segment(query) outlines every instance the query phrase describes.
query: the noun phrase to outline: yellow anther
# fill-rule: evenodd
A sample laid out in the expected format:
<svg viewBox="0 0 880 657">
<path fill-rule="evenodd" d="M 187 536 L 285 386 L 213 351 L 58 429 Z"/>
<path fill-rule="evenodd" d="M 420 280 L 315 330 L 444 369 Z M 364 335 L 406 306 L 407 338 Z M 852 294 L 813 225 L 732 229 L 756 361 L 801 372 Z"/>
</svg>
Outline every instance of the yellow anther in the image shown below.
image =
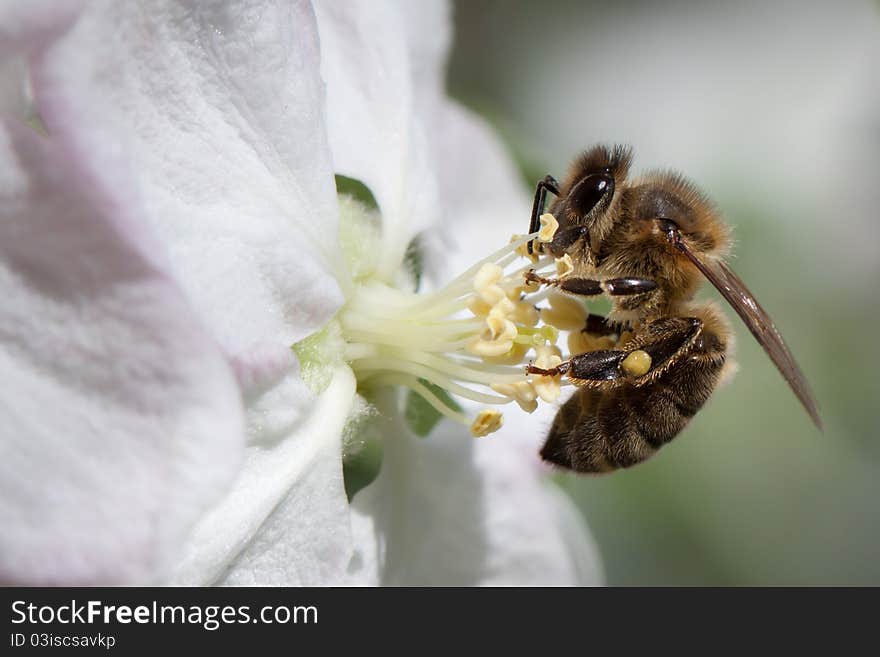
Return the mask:
<svg viewBox="0 0 880 657">
<path fill-rule="evenodd" d="M 486 319 L 486 330 L 480 338 L 490 341 L 511 341 L 517 334 L 517 329 L 515 324 L 499 313 L 497 313 L 493 310 Z"/>
<path fill-rule="evenodd" d="M 502 287 L 496 284 L 489 284 L 491 285 L 486 285 L 476 291 L 479 297 L 494 307 L 501 300 L 506 298 L 506 295 Z"/>
<path fill-rule="evenodd" d="M 480 299 L 493 306 L 506 296 L 505 291 L 499 284 L 503 277 L 503 269 L 498 265 L 490 263 L 485 263 L 478 271 L 474 278 L 473 287 Z"/>
<path fill-rule="evenodd" d="M 538 310 L 533 306 L 524 302 L 516 302 L 510 316 L 516 323 L 531 327 L 536 326 L 540 318 Z"/>
<path fill-rule="evenodd" d="M 551 242 L 559 226 L 558 222 L 554 216 L 548 212 L 540 216 L 540 229 L 538 233 L 538 241 L 543 242 Z"/>
<path fill-rule="evenodd" d="M 531 383 L 527 381 L 521 381 L 513 384 L 492 384 L 491 388 L 500 394 L 513 399 L 525 412 L 532 413 L 537 407 L 537 395 Z"/>
<path fill-rule="evenodd" d="M 503 423 L 502 413 L 495 409 L 484 409 L 478 413 L 470 427 L 472 435 L 476 437 L 482 437 L 494 432 L 501 428 Z"/>
<path fill-rule="evenodd" d="M 622 369 L 629 375 L 635 377 L 640 377 L 644 375 L 650 370 L 652 362 L 651 356 L 643 350 L 635 350 L 628 355 L 621 363 Z"/>
<path fill-rule="evenodd" d="M 561 392 L 561 375 L 552 376 L 547 376 L 539 375 L 534 377 L 532 384 L 539 398 L 548 403 L 557 400 Z M 558 348 L 554 346 L 544 345 L 535 348 L 536 353 L 535 366 L 542 369 L 551 369 L 556 367 L 562 363 L 561 355 Z"/>
<path fill-rule="evenodd" d="M 512 365 L 517 365 L 523 362 L 528 351 L 532 346 L 513 342 L 507 352 L 497 356 L 484 356 L 484 360 L 489 363 L 495 364 Z"/>
<path fill-rule="evenodd" d="M 515 253 L 521 257 L 528 259 L 533 262 L 537 262 L 539 258 L 538 254 L 534 252 L 530 253 L 528 251 L 528 241 L 515 248 Z M 516 242 L 526 237 L 523 235 L 514 234 L 511 238 L 510 242 Z"/>
<path fill-rule="evenodd" d="M 499 299 L 492 307 L 489 313 L 490 316 L 496 316 L 506 318 L 510 315 L 513 314 L 516 309 L 516 304 L 505 296 Z"/>
<path fill-rule="evenodd" d="M 476 317 L 484 317 L 488 315 L 492 308 L 490 304 L 477 296 L 468 303 L 468 308 Z"/>
<path fill-rule="evenodd" d="M 578 331 L 585 327 L 587 316 L 586 306 L 578 300 L 563 294 L 555 293 L 547 297 L 551 307 L 542 309 L 540 313 L 542 321 L 564 331 Z"/>
<path fill-rule="evenodd" d="M 516 325 L 504 316 L 500 309 L 493 308 L 486 317 L 485 328 L 480 336 L 467 345 L 467 349 L 470 353 L 483 357 L 494 357 L 501 356 L 509 352 L 518 333 Z"/>
<path fill-rule="evenodd" d="M 555 261 L 557 274 L 557 278 L 560 279 L 564 278 L 573 272 L 574 266 L 571 256 L 569 254 L 565 254 L 562 258 L 556 258 Z"/>
<path fill-rule="evenodd" d="M 490 263 L 485 263 L 478 271 L 474 278 L 474 289 L 478 292 L 484 287 L 495 284 L 503 277 L 503 269 L 498 265 Z"/>
<path fill-rule="evenodd" d="M 513 340 L 503 341 L 489 341 L 478 339 L 468 344 L 466 348 L 469 353 L 485 358 L 500 357 L 508 353 L 514 345 Z"/>
<path fill-rule="evenodd" d="M 534 292 L 540 289 L 540 285 L 533 282 L 527 282 L 523 280 L 520 280 L 519 284 L 509 286 L 505 288 L 506 292 L 508 298 L 515 302 L 520 301 L 523 295 Z"/>
</svg>

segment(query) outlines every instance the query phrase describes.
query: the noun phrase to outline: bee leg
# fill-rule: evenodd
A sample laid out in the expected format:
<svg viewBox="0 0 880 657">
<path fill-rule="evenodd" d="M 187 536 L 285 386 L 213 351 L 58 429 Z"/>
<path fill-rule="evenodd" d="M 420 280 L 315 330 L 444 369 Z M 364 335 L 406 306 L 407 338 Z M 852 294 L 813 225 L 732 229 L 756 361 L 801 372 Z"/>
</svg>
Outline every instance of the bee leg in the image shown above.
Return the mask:
<svg viewBox="0 0 880 657">
<path fill-rule="evenodd" d="M 601 281 L 592 279 L 577 277 L 567 277 L 560 279 L 546 278 L 538 275 L 531 269 L 525 276 L 526 282 L 535 282 L 546 285 L 555 286 L 568 293 L 580 296 L 594 296 L 602 294 L 607 294 L 611 296 L 632 295 L 641 294 L 656 289 L 657 285 L 653 280 L 638 278 L 618 278 Z"/>
<path fill-rule="evenodd" d="M 581 332 L 592 336 L 601 337 L 613 335 L 621 336 L 622 331 L 621 327 L 607 323 L 607 318 L 601 315 L 590 313 L 587 317 L 585 325 L 581 330 Z"/>
<path fill-rule="evenodd" d="M 689 351 L 697 341 L 702 331 L 702 320 L 695 318 L 670 317 L 656 320 L 624 350 L 597 350 L 571 356 L 568 360 L 553 368 L 543 369 L 531 365 L 527 366 L 527 373 L 548 376 L 566 375 L 575 385 L 605 389 L 610 389 L 625 383 L 640 385 L 648 381 L 652 373 L 671 364 L 678 358 Z"/>
<path fill-rule="evenodd" d="M 701 335 L 703 322 L 697 318 L 670 317 L 656 320 L 647 326 L 644 332 L 629 344 L 627 350 L 600 350 L 572 356 L 569 361 L 568 377 L 576 385 L 605 388 L 613 387 L 615 383 L 629 382 L 639 386 L 648 381 L 653 373 L 672 364 L 696 344 Z"/>
<path fill-rule="evenodd" d="M 552 368 L 540 368 L 530 364 L 526 366 L 526 374 L 535 374 L 543 376 L 557 376 L 566 374 L 569 370 L 571 366 L 571 360 L 563 362 L 559 365 Z"/>
<path fill-rule="evenodd" d="M 547 190 L 558 197 L 560 191 L 558 182 L 552 175 L 548 175 L 537 183 L 530 223 L 529 234 L 538 230 L 540 226 L 540 216 L 543 212 L 545 207 Z M 527 247 L 529 255 L 533 252 L 533 244 L 530 240 Z"/>
<path fill-rule="evenodd" d="M 624 325 L 616 323 L 608 323 L 605 317 L 595 314 L 589 314 L 581 328 L 570 333 L 567 341 L 570 354 L 574 355 L 604 349 L 617 348 L 621 343 L 624 333 Z"/>
</svg>

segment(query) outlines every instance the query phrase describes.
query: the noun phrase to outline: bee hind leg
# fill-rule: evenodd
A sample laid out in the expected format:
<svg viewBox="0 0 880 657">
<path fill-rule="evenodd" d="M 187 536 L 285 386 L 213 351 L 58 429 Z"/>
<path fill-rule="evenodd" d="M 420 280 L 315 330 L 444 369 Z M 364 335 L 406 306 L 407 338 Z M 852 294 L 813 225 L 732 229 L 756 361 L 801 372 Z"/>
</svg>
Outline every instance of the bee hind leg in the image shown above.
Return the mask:
<svg viewBox="0 0 880 657">
<path fill-rule="evenodd" d="M 569 360 L 568 377 L 576 385 L 583 385 L 588 387 L 607 388 L 623 382 L 628 382 L 638 386 L 647 382 L 659 370 L 668 368 L 678 359 L 686 355 L 696 343 L 702 333 L 703 323 L 699 318 L 670 317 L 656 320 L 650 324 L 626 345 L 627 349 L 598 350 L 572 356 Z"/>
<path fill-rule="evenodd" d="M 579 388 L 557 414 L 541 453 L 544 459 L 559 466 L 584 473 L 601 472 L 632 466 L 647 459 L 679 433 L 699 410 L 715 389 L 725 362 L 727 343 L 725 336 L 696 317 L 668 317 L 656 320 L 648 325 L 622 350 L 595 351 L 571 357 L 567 362 L 567 376 Z M 627 371 L 626 359 L 640 352 L 649 355 L 650 362 L 644 370 Z"/>
<path fill-rule="evenodd" d="M 702 320 L 695 318 L 672 317 L 655 320 L 624 349 L 596 350 L 574 355 L 554 368 L 542 369 L 531 365 L 527 366 L 527 373 L 548 376 L 566 375 L 575 385 L 599 389 L 611 389 L 625 382 L 638 386 L 647 382 L 656 371 L 667 368 L 684 355 L 695 345 L 702 331 Z"/>
</svg>

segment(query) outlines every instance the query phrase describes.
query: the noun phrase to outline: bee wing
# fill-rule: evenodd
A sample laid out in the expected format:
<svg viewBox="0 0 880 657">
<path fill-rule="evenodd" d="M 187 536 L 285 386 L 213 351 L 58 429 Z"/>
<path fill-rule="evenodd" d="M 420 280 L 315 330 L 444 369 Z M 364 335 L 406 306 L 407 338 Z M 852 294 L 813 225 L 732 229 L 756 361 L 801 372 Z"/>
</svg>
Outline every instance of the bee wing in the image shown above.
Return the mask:
<svg viewBox="0 0 880 657">
<path fill-rule="evenodd" d="M 676 245 L 716 288 L 738 314 L 788 383 L 818 428 L 822 430 L 822 423 L 814 396 L 806 379 L 772 320 L 743 282 L 725 263 L 719 261 L 709 264 L 703 262 L 692 253 L 682 241 Z"/>
</svg>

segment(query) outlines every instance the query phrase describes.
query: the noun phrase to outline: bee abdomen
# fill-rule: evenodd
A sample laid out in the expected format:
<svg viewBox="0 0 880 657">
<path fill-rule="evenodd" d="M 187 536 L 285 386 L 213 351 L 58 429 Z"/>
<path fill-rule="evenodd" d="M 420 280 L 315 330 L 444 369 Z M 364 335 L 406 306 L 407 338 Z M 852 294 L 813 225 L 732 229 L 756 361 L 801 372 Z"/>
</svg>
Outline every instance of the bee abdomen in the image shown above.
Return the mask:
<svg viewBox="0 0 880 657">
<path fill-rule="evenodd" d="M 606 472 L 635 465 L 647 459 L 679 433 L 703 405 L 716 386 L 722 363 L 702 360 L 681 363 L 652 384 L 642 387 L 627 385 L 606 392 L 581 388 L 561 408 L 555 419 L 541 454 L 544 459 L 557 465 L 581 472 Z"/>
</svg>

